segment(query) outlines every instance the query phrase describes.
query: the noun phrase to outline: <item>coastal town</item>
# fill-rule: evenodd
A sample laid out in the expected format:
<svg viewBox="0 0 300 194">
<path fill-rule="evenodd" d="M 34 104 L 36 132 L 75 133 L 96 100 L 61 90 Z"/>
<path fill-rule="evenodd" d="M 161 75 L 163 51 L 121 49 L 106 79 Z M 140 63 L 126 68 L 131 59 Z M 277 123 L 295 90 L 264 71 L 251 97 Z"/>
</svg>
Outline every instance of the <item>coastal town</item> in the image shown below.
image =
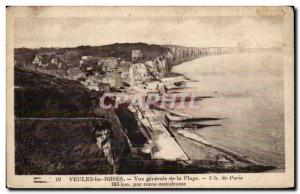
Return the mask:
<svg viewBox="0 0 300 194">
<path fill-rule="evenodd" d="M 66 62 L 63 61 L 62 57 L 58 55 L 52 56 L 36 54 L 30 64 L 22 64 L 22 62 L 16 61 L 14 65 L 23 67 L 46 74 L 52 75 L 61 78 L 80 81 L 85 86 L 89 89 L 97 91 L 102 90 L 108 91 L 108 88 L 118 89 L 122 89 L 129 86 L 132 88 L 143 88 L 147 83 L 158 80 L 166 76 L 168 71 L 166 61 L 163 57 L 158 57 L 153 60 L 143 61 L 143 53 L 139 50 L 132 50 L 131 60 L 129 61 L 124 59 L 113 57 L 82 56 L 75 67 L 66 68 Z"/>
<path fill-rule="evenodd" d="M 171 69 L 172 65 L 194 59 L 200 56 L 206 56 L 228 54 L 233 53 L 258 52 L 264 49 L 254 48 L 190 48 L 182 49 L 171 46 L 165 46 L 171 50 L 163 55 L 158 55 L 153 58 L 145 59 L 143 51 L 141 50 L 131 50 L 129 59 L 118 57 L 114 57 L 110 56 L 106 57 L 102 57 L 90 55 L 81 55 L 80 59 L 71 61 L 65 60 L 63 55 L 47 53 L 37 53 L 27 60 L 20 58 L 15 60 L 15 66 L 66 79 L 79 81 L 90 90 L 99 91 L 103 90 L 108 91 L 108 87 L 119 91 L 125 88 L 135 89 L 142 88 L 150 90 L 169 87 L 174 87 L 178 84 L 180 84 L 180 77 L 178 83 L 173 79 L 171 84 L 166 77 L 170 77 Z M 159 84 L 164 80 L 165 84 Z M 276 50 L 277 48 L 272 48 Z"/>
<path fill-rule="evenodd" d="M 137 157 L 139 162 L 130 160 L 132 164 L 139 165 L 149 162 L 159 165 L 163 161 L 173 161 L 192 169 L 196 168 L 215 169 L 218 163 L 218 171 L 245 170 L 263 171 L 274 167 L 262 165 L 242 155 L 193 137 L 186 129 L 200 129 L 206 126 L 218 126 L 218 120 L 223 118 L 209 118 L 195 117 L 181 112 L 177 107 L 198 108 L 195 101 L 200 101 L 211 96 L 196 96 L 192 93 L 181 92 L 186 86 L 186 82 L 198 82 L 184 75 L 171 72 L 172 66 L 201 57 L 239 53 L 257 52 L 262 49 L 244 48 L 189 48 L 170 46 L 166 46 L 164 52 L 149 57 L 149 54 L 141 49 L 133 49 L 128 51 L 126 57 L 87 55 L 79 55 L 68 61 L 63 55 L 38 52 L 31 54 L 31 58 L 16 57 L 15 67 L 32 72 L 37 72 L 43 75 L 49 75 L 51 79 L 58 79 L 74 81 L 85 87 L 89 91 L 96 93 L 100 110 L 104 111 L 105 107 L 109 108 L 110 113 L 100 118 L 112 122 L 110 115 L 116 114 L 123 129 L 119 129 L 128 143 L 131 157 Z M 111 127 L 99 128 L 95 133 L 98 148 L 102 150 L 109 164 L 114 167 L 114 172 L 119 171 L 131 173 L 133 172 L 124 167 L 130 164 L 123 165 L 123 170 L 118 170 L 116 158 L 113 153 L 113 141 L 120 141 L 111 139 Z M 115 106 L 107 106 L 108 103 Z"/>
<path fill-rule="evenodd" d="M 295 8 L 291 6 L 215 7 L 185 6 L 6 6 L 6 69 L 4 78 L 6 83 L 5 107 L 6 119 L 6 188 L 111 189 L 169 189 L 294 188 L 294 149 L 295 145 L 294 112 L 294 59 L 293 34 Z"/>
</svg>

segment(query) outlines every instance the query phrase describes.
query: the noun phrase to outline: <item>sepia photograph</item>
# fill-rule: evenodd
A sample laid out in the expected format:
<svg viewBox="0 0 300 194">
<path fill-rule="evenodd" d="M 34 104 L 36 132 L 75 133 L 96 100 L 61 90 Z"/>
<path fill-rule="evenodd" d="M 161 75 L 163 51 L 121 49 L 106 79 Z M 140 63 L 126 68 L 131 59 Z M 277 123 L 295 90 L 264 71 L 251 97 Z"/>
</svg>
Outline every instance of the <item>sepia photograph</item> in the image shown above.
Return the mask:
<svg viewBox="0 0 300 194">
<path fill-rule="evenodd" d="M 201 188 L 288 188 L 294 186 L 294 38 L 294 7 L 46 7 L 13 7 L 6 8 L 7 20 L 7 156 L 8 187 L 17 188 Z"/>
</svg>

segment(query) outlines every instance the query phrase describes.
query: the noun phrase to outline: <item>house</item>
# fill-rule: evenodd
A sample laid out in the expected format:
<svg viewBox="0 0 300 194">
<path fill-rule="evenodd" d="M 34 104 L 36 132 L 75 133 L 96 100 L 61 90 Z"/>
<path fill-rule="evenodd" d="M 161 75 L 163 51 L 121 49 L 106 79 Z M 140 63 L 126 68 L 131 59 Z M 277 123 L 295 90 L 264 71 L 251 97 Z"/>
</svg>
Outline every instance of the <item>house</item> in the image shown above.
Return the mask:
<svg viewBox="0 0 300 194">
<path fill-rule="evenodd" d="M 90 59 L 94 57 L 92 56 L 82 56 L 82 58 L 80 59 L 85 60 Z"/>
<path fill-rule="evenodd" d="M 84 63 L 85 61 L 93 58 L 93 56 L 82 56 L 80 62 L 79 63 L 80 65 Z"/>
<path fill-rule="evenodd" d="M 146 61 L 145 63 L 147 70 L 148 68 L 148 73 L 154 77 L 157 78 L 159 77 L 159 73 L 156 65 L 153 61 Z"/>
<path fill-rule="evenodd" d="M 118 72 L 120 73 L 121 77 L 124 82 L 129 82 L 130 80 L 129 72 L 130 66 L 130 65 L 128 66 L 122 66 L 118 68 Z"/>
<path fill-rule="evenodd" d="M 47 68 L 51 63 L 52 67 L 58 68 L 62 68 L 63 62 L 63 60 L 59 57 L 54 55 L 50 55 L 42 54 L 44 55 L 36 54 L 33 60 L 32 59 L 32 64 L 33 66 Z"/>
<path fill-rule="evenodd" d="M 131 64 L 129 70 L 129 72 L 131 75 L 132 76 L 136 79 L 142 79 L 147 76 L 148 76 L 148 73 L 146 65 L 142 63 L 133 63 L 135 64 Z"/>
<path fill-rule="evenodd" d="M 131 54 L 132 61 L 136 61 L 140 59 L 142 59 L 142 51 L 140 50 L 132 50 L 132 56 Z"/>
<path fill-rule="evenodd" d="M 113 72 L 108 72 L 106 76 L 104 78 L 103 76 L 102 82 L 105 83 L 109 84 L 110 86 L 111 87 L 118 88 L 122 86 L 122 82 L 123 80 L 121 76 L 121 73 L 116 71 L 111 71 Z"/>
<path fill-rule="evenodd" d="M 58 69 L 59 68 L 62 68 L 63 64 L 63 61 L 60 56 L 55 56 L 51 58 L 50 63 L 56 65 Z"/>
<path fill-rule="evenodd" d="M 130 79 L 129 71 L 123 71 L 122 73 L 121 71 L 121 76 L 122 80 L 126 82 L 131 80 Z"/>
<path fill-rule="evenodd" d="M 169 70 L 168 71 L 168 66 L 166 60 L 163 56 L 161 56 L 157 57 L 154 61 L 154 62 L 160 77 L 164 77 L 166 74 L 167 76 L 167 74 Z"/>
<path fill-rule="evenodd" d="M 36 54 L 32 62 L 32 65 L 38 66 L 42 66 L 43 61 L 42 63 L 42 57 L 38 54 Z"/>
<path fill-rule="evenodd" d="M 135 85 L 139 82 L 140 82 L 144 81 L 147 77 L 148 75 L 148 71 L 146 65 L 142 63 L 135 63 L 130 65 L 129 73 L 129 77 L 131 85 Z"/>
<path fill-rule="evenodd" d="M 118 68 L 126 67 L 130 68 L 129 67 L 131 63 L 132 62 L 127 61 L 123 59 L 124 60 L 120 60 Z"/>
<path fill-rule="evenodd" d="M 120 72 L 111 72 L 109 75 L 109 83 L 111 87 L 117 88 L 121 87 L 122 83 L 122 79 L 121 74 Z"/>
<path fill-rule="evenodd" d="M 51 62 L 51 56 L 45 55 L 47 54 L 39 55 L 41 54 L 36 54 L 32 62 L 32 66 L 33 65 L 37 67 L 47 67 Z"/>
<path fill-rule="evenodd" d="M 102 71 L 105 72 L 109 72 L 114 70 L 118 68 L 119 62 L 117 58 L 113 57 L 107 57 L 109 58 L 99 59 L 99 63 L 102 67 Z"/>
<path fill-rule="evenodd" d="M 54 57 L 52 58 L 51 58 L 50 62 L 53 64 L 58 65 L 59 58 L 58 57 Z"/>
<path fill-rule="evenodd" d="M 101 74 L 102 72 L 101 65 L 99 63 L 99 59 L 97 58 L 90 58 L 86 60 L 85 60 L 81 63 L 80 64 L 80 69 L 85 72 L 89 75 Z"/>
</svg>

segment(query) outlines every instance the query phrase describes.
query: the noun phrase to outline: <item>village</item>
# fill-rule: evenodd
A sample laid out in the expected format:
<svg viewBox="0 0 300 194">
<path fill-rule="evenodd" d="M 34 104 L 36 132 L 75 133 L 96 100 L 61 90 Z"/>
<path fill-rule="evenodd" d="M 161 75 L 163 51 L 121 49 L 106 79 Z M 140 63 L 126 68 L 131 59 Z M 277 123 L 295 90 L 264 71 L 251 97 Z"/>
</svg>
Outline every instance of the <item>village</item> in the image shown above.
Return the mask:
<svg viewBox="0 0 300 194">
<path fill-rule="evenodd" d="M 19 59 L 15 59 L 15 66 L 66 79 L 79 81 L 86 87 L 91 90 L 98 91 L 104 91 L 108 92 L 110 89 L 114 91 L 123 91 L 126 87 L 126 91 L 132 90 L 145 89 L 151 90 L 155 89 L 157 90 L 176 87 L 182 83 L 182 77 L 172 78 L 171 71 L 172 66 L 187 61 L 192 60 L 199 57 L 219 55 L 234 53 L 259 52 L 264 49 L 252 48 L 239 48 L 235 47 L 221 48 L 186 48 L 166 45 L 165 48 L 170 50 L 163 54 L 162 53 L 149 57 L 144 57 L 149 53 L 143 53 L 143 51 L 138 49 L 134 49 L 130 51 L 131 58 L 120 57 L 122 56 L 115 57 L 111 56 L 101 57 L 96 55 L 79 55 L 80 58 L 71 56 L 69 61 L 62 54 L 52 53 L 44 53 L 37 51 L 35 55 L 26 60 L 21 57 Z M 279 48 L 273 48 L 276 50 Z"/>
<path fill-rule="evenodd" d="M 83 56 L 81 58 L 75 65 L 70 66 L 64 61 L 60 55 L 41 55 L 37 53 L 31 63 L 27 64 L 17 61 L 15 61 L 15 65 L 24 68 L 65 79 L 81 81 L 79 82 L 90 90 L 109 92 L 111 88 L 113 91 L 118 90 L 120 91 L 125 88 L 133 90 L 134 89 L 150 87 L 147 83 L 158 81 L 163 78 L 168 74 L 168 67 L 164 56 L 159 56 L 152 60 L 143 61 L 143 54 L 141 50 L 132 50 L 130 61 L 121 58 L 113 57 Z"/>
</svg>

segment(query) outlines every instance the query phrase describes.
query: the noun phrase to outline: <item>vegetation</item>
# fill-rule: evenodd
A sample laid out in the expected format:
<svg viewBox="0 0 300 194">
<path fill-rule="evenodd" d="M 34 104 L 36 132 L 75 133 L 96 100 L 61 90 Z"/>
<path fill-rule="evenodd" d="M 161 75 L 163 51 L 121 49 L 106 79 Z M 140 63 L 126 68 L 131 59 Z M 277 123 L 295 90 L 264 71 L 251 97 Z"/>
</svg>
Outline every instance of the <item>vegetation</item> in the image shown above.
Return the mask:
<svg viewBox="0 0 300 194">
<path fill-rule="evenodd" d="M 113 167 L 108 164 L 101 150 L 97 146 L 92 130 L 95 121 L 91 120 L 74 120 L 70 119 L 62 120 L 20 120 L 16 119 L 15 126 L 15 132 L 16 148 L 15 156 L 16 174 L 97 174 L 107 174 L 112 173 Z"/>
<path fill-rule="evenodd" d="M 52 76 L 18 68 L 15 68 L 15 115 L 18 117 L 79 117 L 97 116 L 92 112 L 97 106 L 98 99 L 97 98 L 97 94 L 90 91 L 78 82 L 64 79 L 60 79 Z"/>
<path fill-rule="evenodd" d="M 43 74 L 22 69 L 15 68 L 15 165 L 16 174 L 104 174 L 113 172 L 113 167 L 108 164 L 106 159 L 103 154 L 102 150 L 97 147 L 94 132 L 95 126 L 99 126 L 103 120 L 108 120 L 112 125 L 111 131 L 112 153 L 116 162 L 115 166 L 119 166 L 119 160 L 129 152 L 128 147 L 128 143 L 125 137 L 120 123 L 113 110 L 103 110 L 98 107 L 98 98 L 96 94 L 88 90 L 77 81 L 66 80 Z"/>
<path fill-rule="evenodd" d="M 159 45 L 151 45 L 144 43 L 115 43 L 115 44 L 100 46 L 80 46 L 72 48 L 42 48 L 36 49 L 20 48 L 16 48 L 14 53 L 16 58 L 14 59 L 29 62 L 27 61 L 32 61 L 36 53 L 42 54 L 53 55 L 62 55 L 62 59 L 66 62 L 70 63 L 74 62 L 78 62 L 81 58 L 81 56 L 85 56 L 108 57 L 115 57 L 124 59 L 129 60 L 131 59 L 131 54 L 132 50 L 141 50 L 143 54 L 143 58 L 146 60 L 150 60 L 164 54 L 165 54 L 169 49 Z"/>
</svg>

